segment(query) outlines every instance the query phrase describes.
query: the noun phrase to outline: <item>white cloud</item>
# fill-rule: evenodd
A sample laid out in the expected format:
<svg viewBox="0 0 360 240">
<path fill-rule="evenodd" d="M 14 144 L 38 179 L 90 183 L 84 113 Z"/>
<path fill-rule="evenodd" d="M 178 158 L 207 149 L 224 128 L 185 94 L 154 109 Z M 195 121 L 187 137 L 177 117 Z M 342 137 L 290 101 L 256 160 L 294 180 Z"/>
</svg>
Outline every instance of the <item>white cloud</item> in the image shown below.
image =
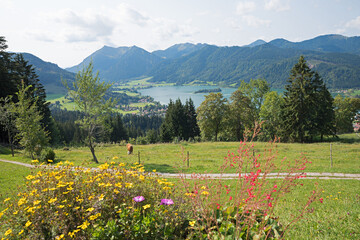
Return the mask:
<svg viewBox="0 0 360 240">
<path fill-rule="evenodd" d="M 290 6 L 288 0 L 283 1 L 281 0 L 266 0 L 265 5 L 265 9 L 270 10 L 272 10 L 277 11 L 277 12 L 290 10 Z"/>
<path fill-rule="evenodd" d="M 347 28 L 360 29 L 360 16 L 356 17 L 356 18 L 349 21 L 345 24 L 346 29 Z"/>
<path fill-rule="evenodd" d="M 169 40 L 175 38 L 189 38 L 198 33 L 200 33 L 198 29 L 192 26 L 191 22 L 188 22 L 183 24 L 179 24 L 176 22 L 172 20 L 166 19 L 158 19 L 154 20 L 154 31 L 157 35 L 158 38 L 162 40 Z"/>
<path fill-rule="evenodd" d="M 255 2 L 249 1 L 242 1 L 237 4 L 236 13 L 240 15 L 247 14 L 254 11 L 256 9 L 256 5 Z"/>
<path fill-rule="evenodd" d="M 252 15 L 246 15 L 242 17 L 243 21 L 249 26 L 253 27 L 268 26 L 270 25 L 270 20 L 267 20 L 261 19 Z"/>
</svg>

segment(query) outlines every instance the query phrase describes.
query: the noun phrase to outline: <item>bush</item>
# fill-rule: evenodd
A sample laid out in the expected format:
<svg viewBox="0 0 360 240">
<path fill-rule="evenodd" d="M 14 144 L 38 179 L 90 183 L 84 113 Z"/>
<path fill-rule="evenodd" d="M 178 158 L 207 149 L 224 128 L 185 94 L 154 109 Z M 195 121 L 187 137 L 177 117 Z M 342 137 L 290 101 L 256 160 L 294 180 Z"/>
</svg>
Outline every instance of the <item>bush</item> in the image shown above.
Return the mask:
<svg viewBox="0 0 360 240">
<path fill-rule="evenodd" d="M 97 171 L 78 167 L 75 170 L 70 162 L 64 163 L 58 163 L 54 168 L 40 169 L 34 174 L 27 176 L 26 191 L 18 194 L 19 198 L 14 202 L 7 198 L 4 202 L 9 205 L 1 214 L 0 238 L 13 239 L 118 239 L 180 239 L 185 238 L 188 225 L 185 200 L 182 196 L 177 194 L 173 186 L 174 184 L 151 173 L 145 173 L 142 165 L 135 165 L 125 169 L 124 164 L 115 165 L 115 162 L 102 164 Z"/>
<path fill-rule="evenodd" d="M 47 160 L 51 160 L 51 162 L 55 160 L 55 153 L 52 148 L 48 147 L 41 150 L 41 151 L 39 160 L 43 162 L 50 162 Z"/>
</svg>

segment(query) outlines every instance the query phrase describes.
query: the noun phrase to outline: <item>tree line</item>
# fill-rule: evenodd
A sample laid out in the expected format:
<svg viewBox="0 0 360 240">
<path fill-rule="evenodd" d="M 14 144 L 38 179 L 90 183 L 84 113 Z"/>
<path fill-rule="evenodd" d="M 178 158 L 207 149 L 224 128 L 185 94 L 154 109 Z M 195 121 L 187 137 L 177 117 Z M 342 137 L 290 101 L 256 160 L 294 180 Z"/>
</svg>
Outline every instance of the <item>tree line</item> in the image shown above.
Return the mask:
<svg viewBox="0 0 360 240">
<path fill-rule="evenodd" d="M 272 140 L 277 137 L 284 142 L 311 142 L 317 139 L 323 140 L 324 136 L 335 136 L 340 133 L 353 132 L 352 123 L 356 114 L 360 109 L 360 99 L 356 98 L 343 98 L 340 96 L 333 98 L 328 90 L 319 74 L 311 69 L 306 62 L 302 55 L 292 69 L 283 96 L 274 91 L 270 91 L 269 83 L 262 79 L 251 80 L 248 84 L 242 81 L 239 88 L 232 94 L 228 102 L 221 93 L 210 93 L 201 104 L 197 110 L 197 118 L 200 128 L 202 136 L 205 140 L 221 140 L 230 141 L 243 139 L 248 134 L 246 130 L 254 129 L 259 124 L 261 131 L 257 139 L 262 140 Z"/>
</svg>

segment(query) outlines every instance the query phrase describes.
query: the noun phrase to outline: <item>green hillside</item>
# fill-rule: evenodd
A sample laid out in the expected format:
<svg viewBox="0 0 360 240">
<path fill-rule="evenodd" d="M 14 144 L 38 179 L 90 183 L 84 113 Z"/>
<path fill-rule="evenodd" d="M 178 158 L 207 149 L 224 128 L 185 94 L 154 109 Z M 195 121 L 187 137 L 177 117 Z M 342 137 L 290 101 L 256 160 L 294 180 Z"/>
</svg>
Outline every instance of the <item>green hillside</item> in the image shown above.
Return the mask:
<svg viewBox="0 0 360 240">
<path fill-rule="evenodd" d="M 196 80 L 207 82 L 211 81 L 216 83 L 229 85 L 234 84 L 239 84 L 241 80 L 249 81 L 250 79 L 263 78 L 270 83 L 272 87 L 283 87 L 286 83 L 291 68 L 296 62 L 300 55 L 304 55 L 306 59 L 312 66 L 316 70 L 320 73 L 329 88 L 349 88 L 360 87 L 360 56 L 344 53 L 329 53 L 295 49 L 287 49 L 275 47 L 271 44 L 266 44 L 254 47 L 225 47 L 207 46 L 196 52 L 184 57 L 176 59 L 172 61 L 163 62 L 155 69 L 149 73 L 155 82 L 160 81 L 170 82 L 178 84 L 186 84 Z"/>
</svg>

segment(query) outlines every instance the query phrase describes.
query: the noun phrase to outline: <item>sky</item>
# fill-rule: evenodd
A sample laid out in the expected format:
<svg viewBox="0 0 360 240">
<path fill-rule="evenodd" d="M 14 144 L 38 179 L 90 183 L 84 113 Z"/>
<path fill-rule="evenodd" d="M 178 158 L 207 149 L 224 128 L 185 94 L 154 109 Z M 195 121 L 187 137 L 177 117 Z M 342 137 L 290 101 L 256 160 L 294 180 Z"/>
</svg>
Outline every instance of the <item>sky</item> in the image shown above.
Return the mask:
<svg viewBox="0 0 360 240">
<path fill-rule="evenodd" d="M 69 67 L 79 64 L 82 60 L 105 45 L 113 47 L 128 46 L 138 46 L 150 52 L 165 49 L 177 43 L 206 43 L 221 46 L 243 46 L 260 39 L 268 41 L 278 38 L 282 38 L 295 42 L 302 41 L 326 34 L 340 34 L 348 37 L 355 36 L 360 36 L 360 0 L 354 0 L 98 0 L 63 0 L 59 1 L 43 0 L 0 0 L 0 36 L 4 36 L 9 46 L 7 50 L 13 52 L 27 52 L 35 55 L 48 62 L 57 63 L 61 68 Z"/>
</svg>

